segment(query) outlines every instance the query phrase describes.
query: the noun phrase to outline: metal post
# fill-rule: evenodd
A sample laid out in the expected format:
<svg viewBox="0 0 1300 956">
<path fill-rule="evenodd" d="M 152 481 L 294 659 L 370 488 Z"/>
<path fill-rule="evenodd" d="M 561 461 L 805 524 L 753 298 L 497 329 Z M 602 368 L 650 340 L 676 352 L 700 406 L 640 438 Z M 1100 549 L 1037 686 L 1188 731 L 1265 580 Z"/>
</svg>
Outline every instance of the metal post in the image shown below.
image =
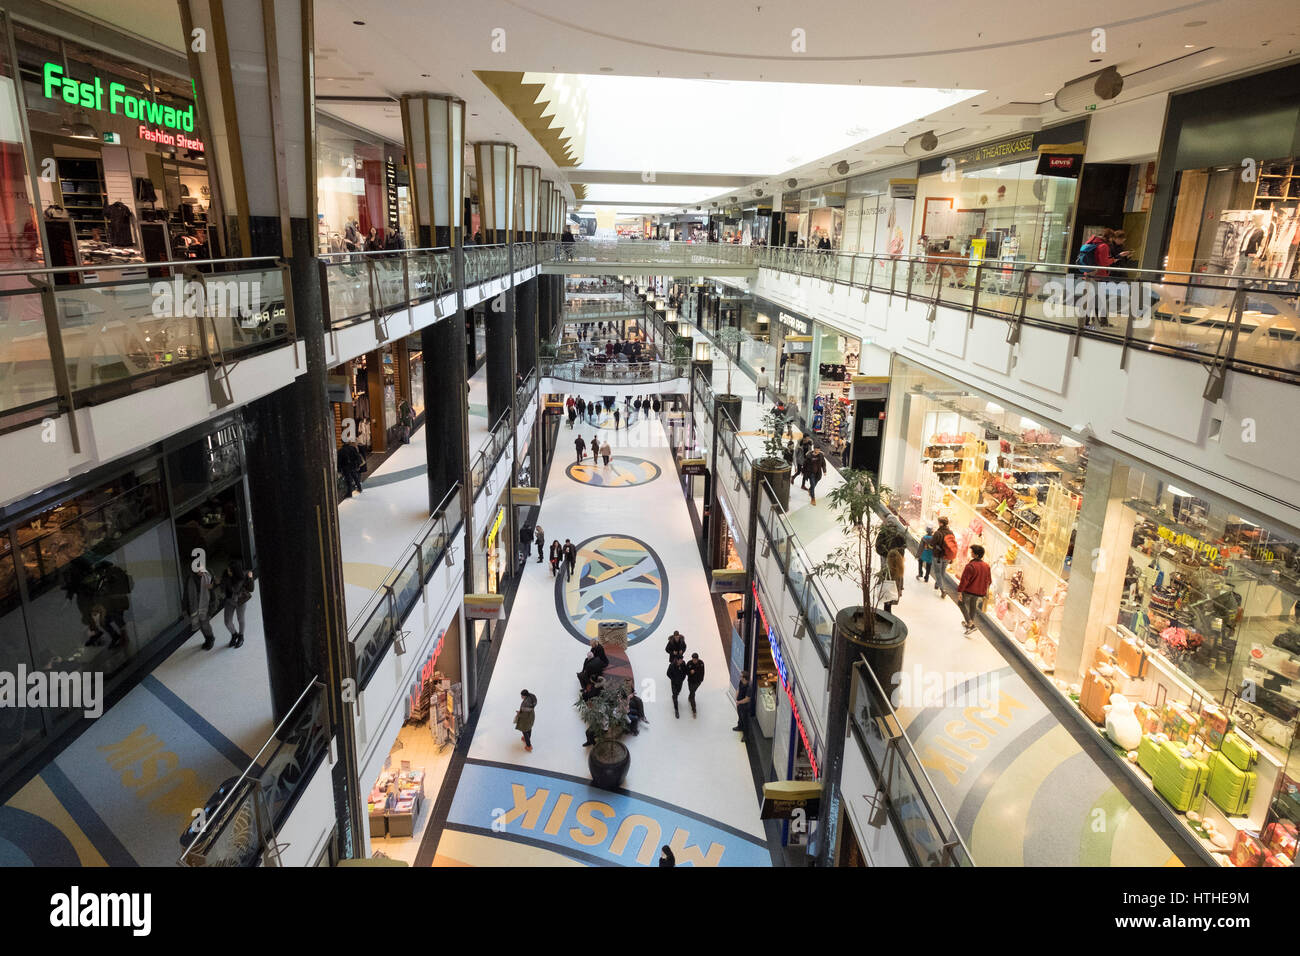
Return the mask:
<svg viewBox="0 0 1300 956">
<path fill-rule="evenodd" d="M 57 306 L 53 287 L 46 279 L 32 279 L 39 287 L 46 332 L 47 342 L 60 408 L 67 415 L 70 439 L 74 453 L 81 454 L 73 392 L 71 386 L 58 317 Z"/>
</svg>

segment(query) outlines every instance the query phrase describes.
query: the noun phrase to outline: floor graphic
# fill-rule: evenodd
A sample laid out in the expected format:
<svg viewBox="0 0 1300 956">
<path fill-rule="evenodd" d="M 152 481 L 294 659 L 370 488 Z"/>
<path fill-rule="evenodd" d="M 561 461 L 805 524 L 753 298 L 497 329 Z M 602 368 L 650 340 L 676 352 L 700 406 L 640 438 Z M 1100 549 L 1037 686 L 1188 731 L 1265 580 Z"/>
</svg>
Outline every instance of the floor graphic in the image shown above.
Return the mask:
<svg viewBox="0 0 1300 956">
<path fill-rule="evenodd" d="M 580 483 L 600 487 L 632 487 L 649 483 L 660 476 L 661 470 L 657 464 L 646 459 L 627 455 L 613 455 L 608 466 L 603 464 L 587 463 L 569 465 L 566 469 L 566 475 L 571 479 Z"/>
<path fill-rule="evenodd" d="M 1177 865 L 1176 854 L 1117 789 L 1091 756 L 1081 750 L 1055 716 L 1046 710 L 1031 688 L 1008 667 L 983 677 L 993 699 L 984 701 L 974 687 L 958 688 L 951 705 L 899 711 L 920 760 L 978 866 Z"/>
<path fill-rule="evenodd" d="M 655 552 L 644 542 L 626 535 L 604 535 L 590 538 L 578 545 L 576 566 L 572 577 L 557 576 L 555 587 L 556 612 L 567 631 L 584 644 L 597 636 L 599 621 L 625 621 L 628 626 L 628 645 L 633 645 L 650 635 L 661 622 L 668 604 L 668 584 L 664 565 Z"/>
<path fill-rule="evenodd" d="M 575 420 L 576 428 L 580 431 L 583 426 L 594 427 L 604 430 L 625 430 L 644 421 L 646 417 L 645 412 L 639 413 L 634 410 L 629 414 L 623 407 L 619 409 L 620 416 L 617 426 L 612 410 L 607 411 L 602 408 L 596 415 L 578 416 Z"/>
<path fill-rule="evenodd" d="M 639 794 L 624 791 L 612 792 L 594 788 L 588 782 L 572 777 L 470 759 L 466 763 L 448 817 L 446 829 L 557 852 L 568 858 L 591 865 L 656 866 L 661 846 L 670 845 L 679 866 L 771 866 L 771 856 L 763 840 L 721 823 Z M 464 850 L 469 841 L 461 841 L 462 851 L 454 854 L 458 863 L 487 866 L 492 858 L 478 859 L 479 854 Z"/>
</svg>

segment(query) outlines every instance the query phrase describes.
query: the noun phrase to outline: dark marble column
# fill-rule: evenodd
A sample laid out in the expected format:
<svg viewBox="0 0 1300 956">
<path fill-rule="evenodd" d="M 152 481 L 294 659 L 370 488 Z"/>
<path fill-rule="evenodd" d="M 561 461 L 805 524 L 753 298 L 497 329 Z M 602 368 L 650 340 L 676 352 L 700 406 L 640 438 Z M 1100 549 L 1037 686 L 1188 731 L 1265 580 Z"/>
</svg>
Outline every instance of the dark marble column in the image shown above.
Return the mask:
<svg viewBox="0 0 1300 956">
<path fill-rule="evenodd" d="M 516 368 L 518 373 L 526 377 L 536 367 L 538 347 L 538 288 L 539 278 L 533 278 L 519 285 L 516 290 Z"/>
<path fill-rule="evenodd" d="M 514 346 L 515 318 L 510 295 L 504 291 L 486 303 L 486 371 L 489 427 L 493 426 L 504 412 L 510 408 L 515 390 Z"/>
</svg>

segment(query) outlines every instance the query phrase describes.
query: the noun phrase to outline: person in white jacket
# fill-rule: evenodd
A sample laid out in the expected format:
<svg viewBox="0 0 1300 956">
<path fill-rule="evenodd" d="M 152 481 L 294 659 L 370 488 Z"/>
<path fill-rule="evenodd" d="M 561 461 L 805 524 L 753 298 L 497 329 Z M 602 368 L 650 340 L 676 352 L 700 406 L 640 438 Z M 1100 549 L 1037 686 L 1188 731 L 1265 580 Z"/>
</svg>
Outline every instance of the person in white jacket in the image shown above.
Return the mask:
<svg viewBox="0 0 1300 956">
<path fill-rule="evenodd" d="M 765 403 L 767 390 L 769 386 L 769 378 L 764 367 L 760 367 L 760 369 L 756 376 L 755 382 L 757 391 L 757 398 L 760 404 Z"/>
</svg>

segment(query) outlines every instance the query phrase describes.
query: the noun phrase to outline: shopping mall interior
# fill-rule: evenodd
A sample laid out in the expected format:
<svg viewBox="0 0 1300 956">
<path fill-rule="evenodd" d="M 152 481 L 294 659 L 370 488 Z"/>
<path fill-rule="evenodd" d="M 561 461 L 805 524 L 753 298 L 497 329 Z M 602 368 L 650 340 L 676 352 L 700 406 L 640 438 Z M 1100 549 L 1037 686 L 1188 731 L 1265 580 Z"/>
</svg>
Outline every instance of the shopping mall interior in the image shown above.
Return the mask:
<svg viewBox="0 0 1300 956">
<path fill-rule="evenodd" d="M 603 2 L 354 0 L 0 0 L 0 176 L 0 867 L 1195 867 L 1213 871 L 1292 866 L 1300 837 L 1300 225 L 1300 8 L 1291 0 L 969 4 Z"/>
</svg>

